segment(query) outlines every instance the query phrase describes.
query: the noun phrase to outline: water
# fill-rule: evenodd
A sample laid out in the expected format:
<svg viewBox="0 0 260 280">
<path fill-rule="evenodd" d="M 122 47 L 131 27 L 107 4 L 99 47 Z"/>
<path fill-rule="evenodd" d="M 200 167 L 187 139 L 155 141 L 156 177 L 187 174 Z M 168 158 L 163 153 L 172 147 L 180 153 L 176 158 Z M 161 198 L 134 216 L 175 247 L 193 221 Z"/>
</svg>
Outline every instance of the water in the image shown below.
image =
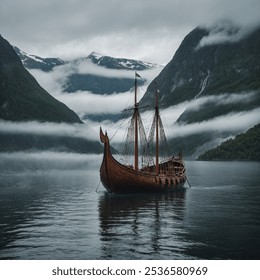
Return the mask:
<svg viewBox="0 0 260 280">
<path fill-rule="evenodd" d="M 0 164 L 0 259 L 158 259 L 260 259 L 260 233 L 260 175 L 259 171 L 260 163 L 212 162 L 186 162 L 188 176 L 192 187 L 178 193 L 145 195 L 108 195 L 100 184 L 96 192 L 99 181 L 98 167 L 101 160 L 101 156 L 85 156 L 58 154 L 23 155 L 18 154 L 1 156 Z"/>
</svg>

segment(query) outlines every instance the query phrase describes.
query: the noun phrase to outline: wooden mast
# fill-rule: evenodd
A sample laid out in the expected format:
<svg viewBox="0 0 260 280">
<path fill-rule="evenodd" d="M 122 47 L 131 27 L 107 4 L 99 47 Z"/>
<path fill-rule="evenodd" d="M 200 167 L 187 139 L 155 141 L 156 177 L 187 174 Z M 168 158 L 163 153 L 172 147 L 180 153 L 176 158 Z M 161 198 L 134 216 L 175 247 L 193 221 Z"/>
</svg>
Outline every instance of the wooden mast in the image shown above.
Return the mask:
<svg viewBox="0 0 260 280">
<path fill-rule="evenodd" d="M 158 176 L 159 172 L 159 117 L 158 100 L 158 90 L 156 85 L 155 99 L 156 99 L 155 111 L 156 123 L 156 156 L 155 171 Z"/>
<path fill-rule="evenodd" d="M 135 92 L 134 109 L 134 113 L 135 131 L 134 148 L 134 169 L 137 170 L 138 170 L 138 111 L 137 94 L 137 73 L 135 73 Z"/>
</svg>

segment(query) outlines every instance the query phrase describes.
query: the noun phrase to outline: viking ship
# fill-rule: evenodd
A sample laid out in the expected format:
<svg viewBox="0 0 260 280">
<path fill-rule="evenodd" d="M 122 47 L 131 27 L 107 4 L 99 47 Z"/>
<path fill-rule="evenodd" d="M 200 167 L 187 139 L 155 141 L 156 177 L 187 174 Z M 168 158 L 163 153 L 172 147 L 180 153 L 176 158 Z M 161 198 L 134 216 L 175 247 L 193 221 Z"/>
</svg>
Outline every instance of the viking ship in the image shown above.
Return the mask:
<svg viewBox="0 0 260 280">
<path fill-rule="evenodd" d="M 158 101 L 158 89 L 155 90 L 155 107 L 153 120 L 148 138 L 147 139 L 139 109 L 139 104 L 137 101 L 137 88 L 139 75 L 136 72 L 134 84 L 134 103 L 133 112 L 125 143 L 124 154 L 130 151 L 129 144 L 132 148 L 133 162 L 129 164 L 121 162 L 112 155 L 109 138 L 107 132 L 104 133 L 100 126 L 100 139 L 104 146 L 103 160 L 100 169 L 100 178 L 103 185 L 108 192 L 113 193 L 119 193 L 164 192 L 175 191 L 183 188 L 186 180 L 185 167 L 181 152 L 176 156 L 171 156 L 167 158 L 163 158 L 160 156 L 162 148 L 167 146 L 167 141 L 164 130 L 159 110 Z M 151 142 L 156 143 L 153 149 Z M 152 152 L 155 152 L 155 157 L 152 156 Z M 138 153 L 142 151 L 142 156 Z M 140 166 L 139 161 L 143 161 Z"/>
</svg>

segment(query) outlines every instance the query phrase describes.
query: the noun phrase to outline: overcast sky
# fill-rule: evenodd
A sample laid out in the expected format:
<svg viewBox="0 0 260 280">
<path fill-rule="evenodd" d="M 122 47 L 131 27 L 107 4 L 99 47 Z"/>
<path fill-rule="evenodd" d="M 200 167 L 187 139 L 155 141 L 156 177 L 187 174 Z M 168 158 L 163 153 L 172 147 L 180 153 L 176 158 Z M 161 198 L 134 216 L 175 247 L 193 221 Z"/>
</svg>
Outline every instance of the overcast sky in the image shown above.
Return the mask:
<svg viewBox="0 0 260 280">
<path fill-rule="evenodd" d="M 147 0 L 30 0 L 0 0 L 0 34 L 12 44 L 31 54 L 47 57 L 52 56 L 67 59 L 82 56 L 87 56 L 90 52 L 95 51 L 105 55 L 138 59 L 164 64 L 170 61 L 185 35 L 198 25 L 209 25 L 221 19 L 228 19 L 240 25 L 253 25 L 259 22 L 260 0 L 163 0 L 157 1 Z"/>
</svg>

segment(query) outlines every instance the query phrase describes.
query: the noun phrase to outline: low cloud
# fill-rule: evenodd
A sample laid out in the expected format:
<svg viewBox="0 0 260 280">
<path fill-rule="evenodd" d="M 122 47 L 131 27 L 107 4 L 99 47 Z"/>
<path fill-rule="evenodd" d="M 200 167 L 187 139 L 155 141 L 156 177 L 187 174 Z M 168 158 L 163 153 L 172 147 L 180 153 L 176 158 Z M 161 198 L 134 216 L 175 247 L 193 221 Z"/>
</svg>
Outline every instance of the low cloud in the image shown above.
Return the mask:
<svg viewBox="0 0 260 280">
<path fill-rule="evenodd" d="M 90 127 L 85 124 L 77 124 L 57 123 L 53 123 L 45 122 L 43 123 L 35 121 L 23 122 L 18 122 L 6 121 L 0 120 L 0 133 L 15 134 L 19 134 L 42 135 L 57 136 L 76 137 L 86 139 L 93 141 L 98 140 L 98 135 L 96 135 Z"/>
<path fill-rule="evenodd" d="M 93 94 L 92 92 L 84 91 L 80 91 L 68 94 L 67 93 L 57 94 L 55 97 L 60 101 L 64 103 L 77 113 L 81 118 L 86 114 L 92 114 L 96 115 L 105 114 L 116 114 L 121 112 L 125 107 L 127 103 L 127 100 L 129 100 L 133 94 L 132 92 L 118 93 L 120 94 L 105 95 Z"/>
<path fill-rule="evenodd" d="M 69 76 L 76 72 L 75 68 L 71 65 L 69 64 L 67 65 L 63 65 L 55 67 L 54 67 L 52 71 L 48 72 L 36 69 L 28 69 L 28 70 L 36 79 L 41 86 L 49 93 L 54 96 L 59 93 L 63 92 L 63 87 L 65 87 L 67 83 Z"/>
<path fill-rule="evenodd" d="M 71 93 L 68 93 L 64 91 L 70 75 L 75 74 L 89 74 L 114 78 L 126 78 L 133 79 L 133 88 L 134 84 L 135 71 L 129 70 L 117 70 L 109 69 L 93 64 L 88 60 L 79 64 L 69 63 L 65 65 L 55 67 L 51 72 L 45 72 L 40 70 L 30 69 L 31 74 L 36 78 L 40 85 L 57 99 L 65 104 L 81 116 L 85 114 L 101 114 L 105 113 L 116 114 L 120 113 L 123 109 L 130 105 L 128 102 L 132 98 L 133 100 L 133 89 L 127 92 L 121 93 L 116 93 L 108 95 L 101 95 L 86 91 L 79 91 Z M 160 67 L 150 69 L 141 71 L 138 72 L 146 83 L 139 88 L 139 94 L 138 98 L 141 99 L 146 90 L 146 89 L 149 84 L 159 73 L 163 69 Z"/>
<path fill-rule="evenodd" d="M 211 26 L 202 26 L 205 28 L 209 31 L 208 35 L 203 37 L 200 41 L 196 48 L 196 50 L 205 46 L 212 45 L 228 43 L 234 43 L 239 41 L 247 36 L 251 33 L 257 28 L 258 28 L 260 24 L 259 22 L 241 26 L 235 25 L 229 21 L 221 21 Z"/>
<path fill-rule="evenodd" d="M 84 170 L 92 168 L 97 168 L 100 164 L 102 159 L 102 155 L 92 154 L 85 154 L 71 153 L 59 152 L 43 151 L 41 152 L 20 152 L 4 153 L 0 153 L 0 168 L 2 173 L 7 172 L 14 171 L 19 172 L 19 171 L 23 172 L 26 170 L 35 172 L 40 171 L 46 170 L 56 172 L 56 170 Z"/>
<path fill-rule="evenodd" d="M 231 113 L 227 115 L 214 118 L 207 121 L 196 123 L 181 125 L 175 123 L 170 129 L 170 137 L 178 137 L 190 135 L 198 133 L 209 132 L 231 132 L 238 133 L 243 132 L 247 130 L 251 127 L 259 123 L 260 123 L 260 108 L 255 109 L 255 110 L 236 113 Z"/>
<path fill-rule="evenodd" d="M 232 113 L 213 118 L 207 121 L 200 122 L 189 124 L 179 124 L 175 122 L 183 111 L 188 107 L 188 101 L 175 106 L 162 110 L 161 111 L 161 117 L 165 127 L 164 126 L 168 138 L 183 137 L 195 134 L 207 132 L 228 132 L 233 135 L 244 132 L 260 122 L 260 107 L 250 111 Z M 88 120 L 86 121 L 88 125 L 92 127 L 97 135 L 100 127 L 108 131 L 108 135 L 111 139 L 113 144 L 115 147 L 118 143 L 122 143 L 126 135 L 126 131 L 130 123 L 130 118 L 126 118 L 114 123 L 110 121 L 96 122 Z M 154 112 L 152 111 L 147 111 L 142 114 L 142 118 L 146 132 L 148 135 L 151 125 Z"/>
<path fill-rule="evenodd" d="M 231 93 L 225 93 L 217 95 L 205 96 L 193 100 L 188 103 L 186 103 L 187 107 L 185 108 L 189 111 L 198 111 L 203 106 L 210 103 L 214 103 L 215 106 L 222 105 L 234 104 L 243 103 L 243 104 L 252 102 L 257 96 L 259 93 L 259 91 L 249 91 L 251 92 Z M 185 104 L 183 103 L 179 105 L 183 106 Z"/>
<path fill-rule="evenodd" d="M 76 65 L 75 70 L 78 74 L 89 74 L 93 75 L 106 77 L 111 78 L 125 78 L 134 79 L 135 71 L 136 70 L 116 69 L 111 69 L 97 65 L 93 63 L 88 59 L 84 60 L 80 60 Z M 150 80 L 151 78 L 151 74 L 154 78 L 162 69 L 163 68 L 159 66 L 151 69 L 141 71 L 142 75 L 143 78 L 146 79 Z"/>
<path fill-rule="evenodd" d="M 112 78 L 116 77 L 117 78 L 129 78 L 129 79 L 134 77 L 133 71 L 125 70 L 109 69 L 92 63 L 91 61 L 87 60 L 83 60 L 77 64 L 77 73 L 80 74 L 91 74 L 91 75 L 107 77 Z"/>
</svg>

